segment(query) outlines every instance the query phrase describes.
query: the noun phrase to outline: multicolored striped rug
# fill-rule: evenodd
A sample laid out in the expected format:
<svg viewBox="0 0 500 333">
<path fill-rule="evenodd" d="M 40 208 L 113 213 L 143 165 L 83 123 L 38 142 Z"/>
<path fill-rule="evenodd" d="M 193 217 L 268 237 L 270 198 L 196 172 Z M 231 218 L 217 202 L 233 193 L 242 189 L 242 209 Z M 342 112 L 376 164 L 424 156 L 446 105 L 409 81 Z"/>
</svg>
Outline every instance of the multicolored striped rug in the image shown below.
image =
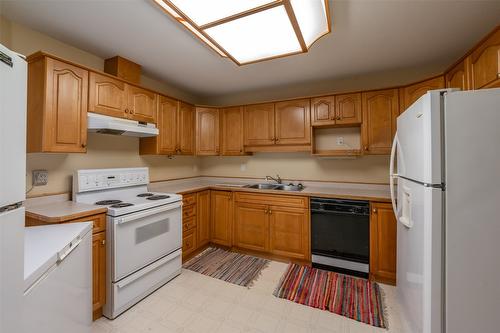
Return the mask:
<svg viewBox="0 0 500 333">
<path fill-rule="evenodd" d="M 385 309 L 380 287 L 377 283 L 364 279 L 294 264 L 290 264 L 287 270 L 273 294 L 277 297 L 285 299 L 301 304 L 328 311 L 374 326 L 382 328 L 387 328 L 387 322 L 385 318 Z"/>
<path fill-rule="evenodd" d="M 238 285 L 248 287 L 254 282 L 264 268 L 269 264 L 268 260 L 255 257 L 227 251 L 219 248 L 209 248 L 186 263 L 183 267 L 190 270 L 215 278 Z"/>
</svg>

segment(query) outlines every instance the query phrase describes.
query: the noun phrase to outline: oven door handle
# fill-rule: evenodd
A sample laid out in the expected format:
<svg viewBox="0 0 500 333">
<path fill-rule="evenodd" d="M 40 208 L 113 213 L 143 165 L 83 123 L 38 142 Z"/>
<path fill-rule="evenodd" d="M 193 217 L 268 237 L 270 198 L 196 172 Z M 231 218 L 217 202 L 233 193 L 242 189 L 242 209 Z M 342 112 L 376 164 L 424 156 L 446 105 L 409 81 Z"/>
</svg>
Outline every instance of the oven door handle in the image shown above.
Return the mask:
<svg viewBox="0 0 500 333">
<path fill-rule="evenodd" d="M 115 220 L 117 224 L 121 225 L 127 223 L 139 220 L 139 219 L 157 214 L 178 208 L 182 206 L 182 205 L 181 201 L 177 202 L 158 207 L 156 208 L 144 210 L 144 211 L 128 215 L 124 217 L 118 218 Z"/>
</svg>

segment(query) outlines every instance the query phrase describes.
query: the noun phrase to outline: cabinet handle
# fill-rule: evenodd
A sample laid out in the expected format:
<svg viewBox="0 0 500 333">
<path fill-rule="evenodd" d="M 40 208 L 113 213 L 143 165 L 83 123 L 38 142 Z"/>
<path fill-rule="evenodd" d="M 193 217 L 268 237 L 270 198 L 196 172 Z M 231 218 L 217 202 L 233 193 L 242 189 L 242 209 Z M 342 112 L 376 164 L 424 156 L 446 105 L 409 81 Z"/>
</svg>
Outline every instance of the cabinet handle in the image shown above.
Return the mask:
<svg viewBox="0 0 500 333">
<path fill-rule="evenodd" d="M 105 245 L 106 244 L 106 240 L 102 240 L 101 243 L 101 245 Z"/>
<path fill-rule="evenodd" d="M 372 212 L 373 210 L 373 213 L 377 213 L 377 208 L 373 208 Z"/>
<path fill-rule="evenodd" d="M 367 151 L 368 151 L 368 146 L 364 146 L 364 150 Z"/>
<path fill-rule="evenodd" d="M 127 108 L 125 109 L 125 113 L 128 113 L 129 112 Z"/>
<path fill-rule="evenodd" d="M 269 209 L 268 212 L 269 216 L 270 215 L 272 214 L 272 210 Z"/>
<path fill-rule="evenodd" d="M 86 148 L 86 143 L 82 143 L 81 146 L 82 148 Z"/>
<path fill-rule="evenodd" d="M 341 120 L 341 119 L 340 115 L 339 118 L 338 116 L 336 120 Z"/>
</svg>

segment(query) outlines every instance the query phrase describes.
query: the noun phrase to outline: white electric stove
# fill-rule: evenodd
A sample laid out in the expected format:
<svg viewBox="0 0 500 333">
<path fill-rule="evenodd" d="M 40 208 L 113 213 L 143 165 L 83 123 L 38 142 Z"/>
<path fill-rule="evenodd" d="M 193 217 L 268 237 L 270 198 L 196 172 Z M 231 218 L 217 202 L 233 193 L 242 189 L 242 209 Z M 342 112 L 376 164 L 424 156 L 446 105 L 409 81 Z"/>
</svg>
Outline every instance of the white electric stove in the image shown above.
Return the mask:
<svg viewBox="0 0 500 333">
<path fill-rule="evenodd" d="M 149 182 L 148 168 L 122 168 L 118 169 L 93 169 L 76 171 L 73 178 L 73 200 L 77 202 L 106 206 L 107 210 L 107 298 L 103 313 L 108 318 L 113 319 L 155 290 L 176 276 L 181 273 L 182 221 L 181 212 L 182 196 L 175 194 L 150 192 L 146 189 Z"/>
</svg>

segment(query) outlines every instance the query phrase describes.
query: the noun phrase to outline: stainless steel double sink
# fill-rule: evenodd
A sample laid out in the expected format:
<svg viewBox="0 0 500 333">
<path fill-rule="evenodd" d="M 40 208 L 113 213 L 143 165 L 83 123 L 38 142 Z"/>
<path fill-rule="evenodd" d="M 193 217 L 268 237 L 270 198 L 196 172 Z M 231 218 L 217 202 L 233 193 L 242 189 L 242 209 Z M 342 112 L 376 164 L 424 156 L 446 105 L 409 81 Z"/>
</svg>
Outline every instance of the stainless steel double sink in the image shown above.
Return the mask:
<svg viewBox="0 0 500 333">
<path fill-rule="evenodd" d="M 261 184 L 255 184 L 244 186 L 247 188 L 257 189 L 270 190 L 294 191 L 302 191 L 304 188 L 304 186 L 300 184 L 296 185 L 291 184 L 287 185 L 283 184 L 272 184 L 265 183 Z"/>
</svg>

